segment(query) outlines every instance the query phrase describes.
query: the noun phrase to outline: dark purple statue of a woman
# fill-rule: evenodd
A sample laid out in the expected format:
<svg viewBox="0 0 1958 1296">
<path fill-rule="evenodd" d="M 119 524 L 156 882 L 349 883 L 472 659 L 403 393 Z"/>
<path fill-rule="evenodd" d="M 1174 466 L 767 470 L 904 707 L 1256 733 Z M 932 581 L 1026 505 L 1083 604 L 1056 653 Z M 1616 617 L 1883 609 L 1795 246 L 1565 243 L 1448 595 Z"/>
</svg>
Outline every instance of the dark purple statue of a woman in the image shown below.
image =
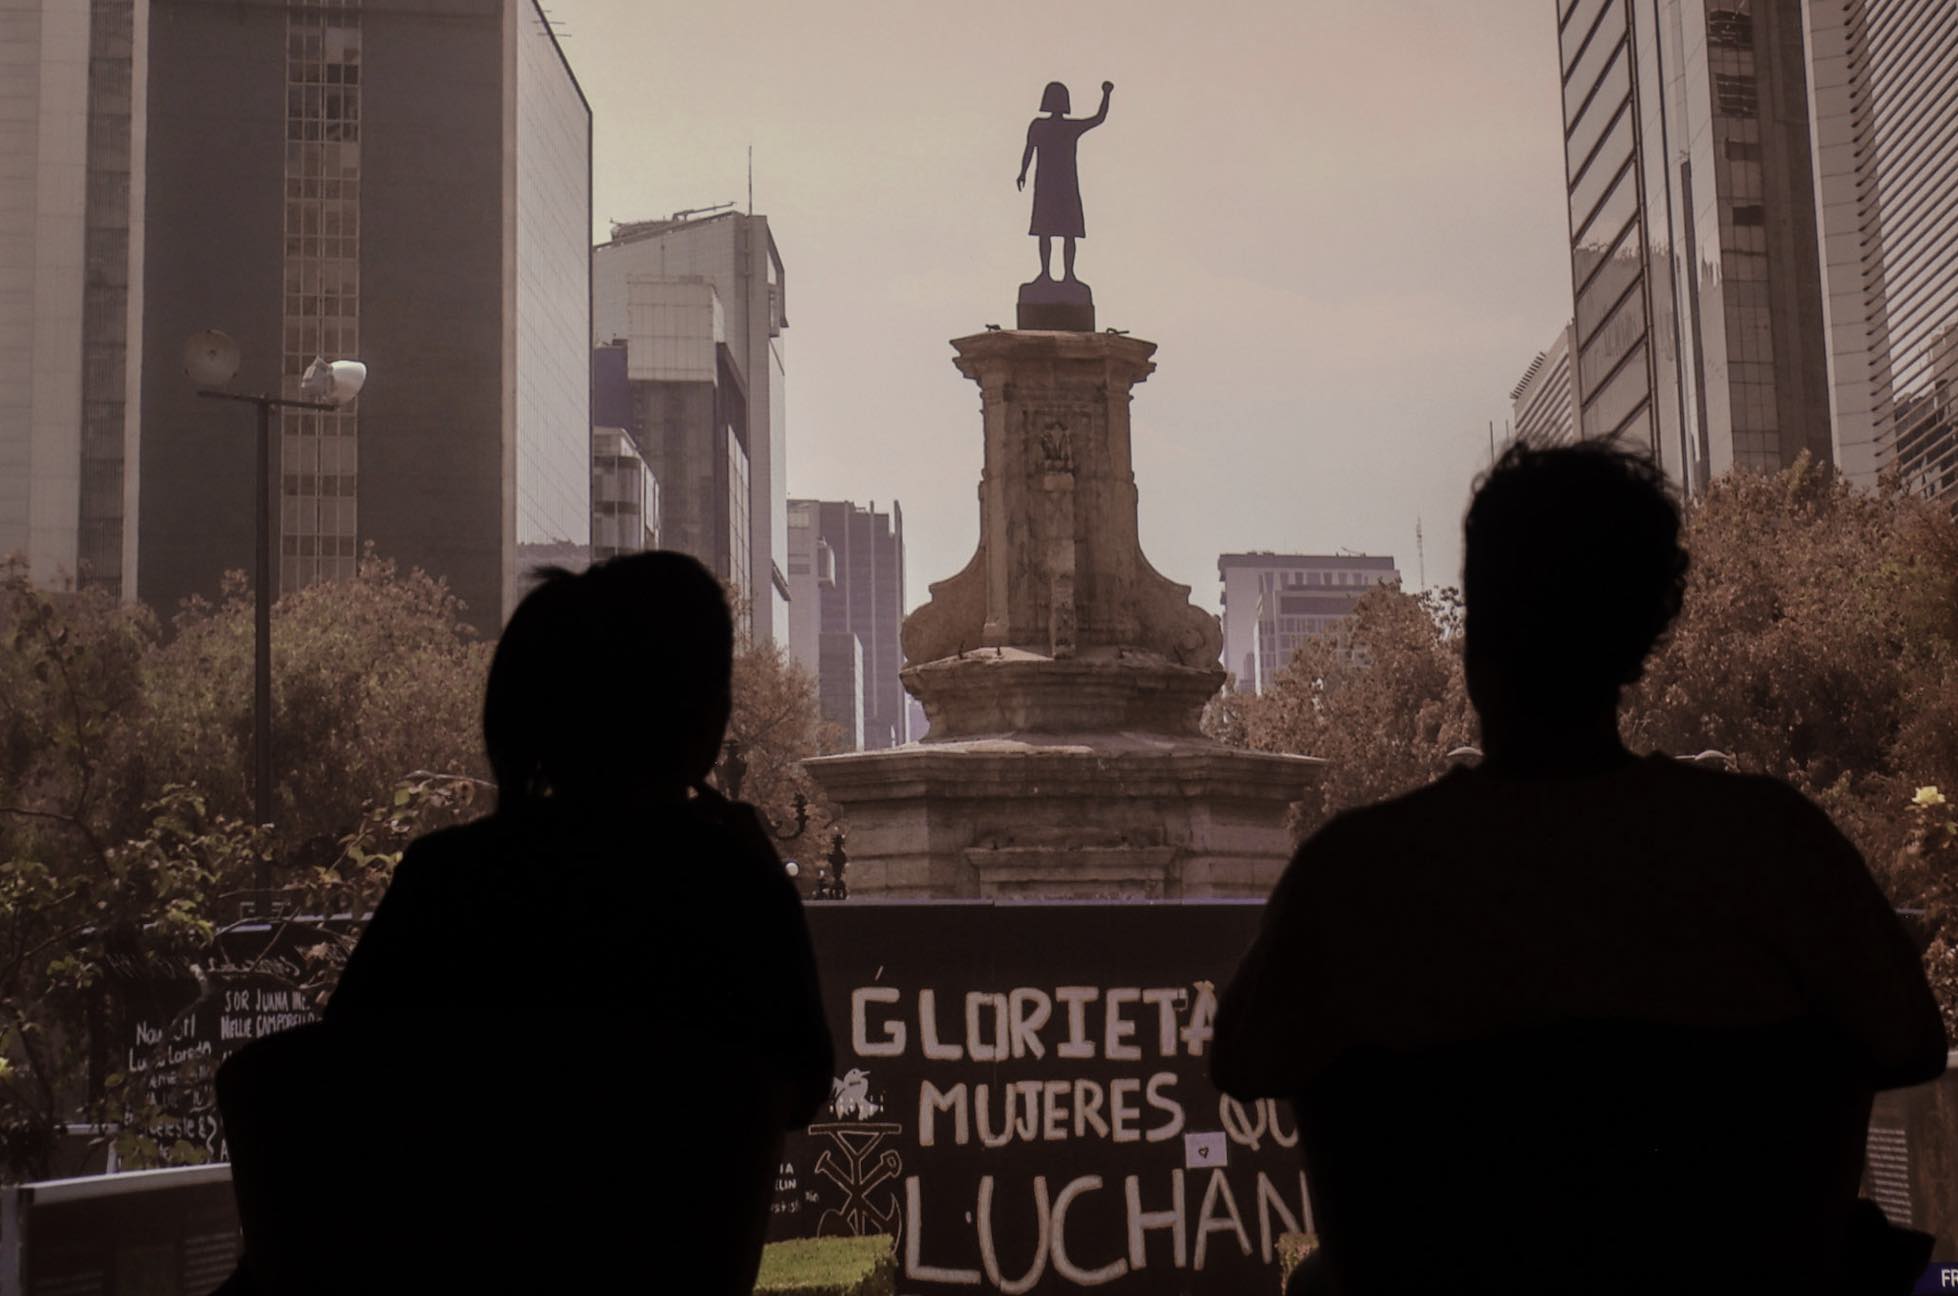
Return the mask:
<svg viewBox="0 0 1958 1296">
<path fill-rule="evenodd" d="M 1040 277 L 1022 287 L 1020 295 L 1020 327 L 1093 328 L 1092 295 L 1075 277 L 1075 240 L 1086 236 L 1076 157 L 1080 135 L 1106 120 L 1113 84 L 1104 80 L 1100 107 L 1092 117 L 1067 118 L 1071 106 L 1067 88 L 1060 82 L 1048 83 L 1039 108 L 1044 115 L 1030 122 L 1017 185 L 1024 191 L 1028 168 L 1038 156 L 1030 234 L 1039 237 Z M 1051 275 L 1052 239 L 1063 239 L 1063 279 L 1057 283 Z"/>
</svg>

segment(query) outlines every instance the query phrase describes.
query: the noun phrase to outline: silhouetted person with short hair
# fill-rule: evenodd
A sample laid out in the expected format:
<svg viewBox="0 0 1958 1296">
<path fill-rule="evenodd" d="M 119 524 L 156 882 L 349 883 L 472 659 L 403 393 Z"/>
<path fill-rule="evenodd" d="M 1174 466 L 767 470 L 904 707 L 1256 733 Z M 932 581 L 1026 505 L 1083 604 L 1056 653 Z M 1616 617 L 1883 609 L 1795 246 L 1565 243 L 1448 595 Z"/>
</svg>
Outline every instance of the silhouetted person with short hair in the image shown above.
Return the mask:
<svg viewBox="0 0 1958 1296">
<path fill-rule="evenodd" d="M 416 840 L 350 958 L 320 1024 L 255 1043 L 225 1066 L 219 1080 L 245 1231 L 247 1288 L 265 1291 L 678 1290 L 746 1294 L 755 1279 L 785 1132 L 808 1122 L 830 1091 L 832 1058 L 801 901 L 753 811 L 705 787 L 731 712 L 732 620 L 720 585 L 692 558 L 663 551 L 614 559 L 580 574 L 550 573 L 517 608 L 498 645 L 486 690 L 483 730 L 499 793 L 493 816 Z"/>
<path fill-rule="evenodd" d="M 1213 1078 L 1230 1095 L 1292 1099 L 1322 1250 L 1301 1288 L 1357 1296 L 1419 1291 L 1542 1293 L 1906 1292 L 1925 1257 L 1856 1198 L 1872 1093 L 1939 1076 L 1948 1043 L 1916 951 L 1855 850 L 1818 809 L 1782 782 L 1628 753 L 1617 737 L 1617 700 L 1680 607 L 1686 569 L 1678 510 L 1649 460 L 1590 443 L 1547 451 L 1514 446 L 1481 483 L 1465 520 L 1466 676 L 1483 727 L 1484 760 L 1389 802 L 1339 815 L 1301 846 L 1270 900 L 1261 934 L 1224 997 L 1216 1025 Z"/>
</svg>

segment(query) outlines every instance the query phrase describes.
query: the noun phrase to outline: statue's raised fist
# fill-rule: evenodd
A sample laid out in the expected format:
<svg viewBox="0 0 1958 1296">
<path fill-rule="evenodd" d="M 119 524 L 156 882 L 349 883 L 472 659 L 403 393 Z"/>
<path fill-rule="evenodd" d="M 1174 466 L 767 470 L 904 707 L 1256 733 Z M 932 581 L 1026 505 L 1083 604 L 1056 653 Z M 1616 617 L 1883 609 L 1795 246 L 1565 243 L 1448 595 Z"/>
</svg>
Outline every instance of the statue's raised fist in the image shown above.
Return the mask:
<svg viewBox="0 0 1958 1296">
<path fill-rule="evenodd" d="M 1112 81 L 1104 81 L 1101 87 L 1104 93 L 1112 92 L 1113 86 Z"/>
</svg>

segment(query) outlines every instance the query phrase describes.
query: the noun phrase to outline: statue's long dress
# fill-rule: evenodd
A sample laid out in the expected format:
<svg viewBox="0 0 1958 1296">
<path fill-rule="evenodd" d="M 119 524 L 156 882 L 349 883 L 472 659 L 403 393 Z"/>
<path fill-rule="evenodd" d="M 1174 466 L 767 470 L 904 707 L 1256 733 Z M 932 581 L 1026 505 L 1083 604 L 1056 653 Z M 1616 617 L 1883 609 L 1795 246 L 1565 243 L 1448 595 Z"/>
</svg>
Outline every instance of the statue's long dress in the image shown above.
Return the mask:
<svg viewBox="0 0 1958 1296">
<path fill-rule="evenodd" d="M 1095 119 L 1037 118 L 1030 125 L 1029 138 L 1038 152 L 1030 235 L 1081 238 L 1085 234 L 1076 160 L 1077 143 L 1082 132 L 1097 123 Z"/>
</svg>

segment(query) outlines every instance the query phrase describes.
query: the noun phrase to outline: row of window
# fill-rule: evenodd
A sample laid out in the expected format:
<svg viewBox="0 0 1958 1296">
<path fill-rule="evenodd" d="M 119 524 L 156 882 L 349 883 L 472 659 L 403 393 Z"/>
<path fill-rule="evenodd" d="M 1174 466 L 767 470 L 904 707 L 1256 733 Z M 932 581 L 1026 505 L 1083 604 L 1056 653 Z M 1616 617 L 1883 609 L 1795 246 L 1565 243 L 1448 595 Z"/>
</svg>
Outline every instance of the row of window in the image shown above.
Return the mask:
<svg viewBox="0 0 1958 1296">
<path fill-rule="evenodd" d="M 282 491 L 285 496 L 304 496 L 338 498 L 351 498 L 357 494 L 357 478 L 355 474 L 321 474 L 288 472 L 282 475 Z"/>
<path fill-rule="evenodd" d="M 1276 588 L 1311 586 L 1359 586 L 1385 582 L 1389 577 L 1384 574 L 1369 574 L 1357 572 L 1298 572 L 1268 573 L 1262 578 L 1261 587 L 1266 593 Z"/>
<path fill-rule="evenodd" d="M 288 396 L 296 393 L 296 381 L 315 357 L 341 358 L 359 354 L 359 37 L 357 4 L 342 0 L 302 0 L 287 7 L 287 92 L 285 192 L 284 339 L 283 356 Z M 319 580 L 353 575 L 357 538 L 356 418 L 350 410 L 282 412 L 282 589 L 294 589 Z"/>
<path fill-rule="evenodd" d="M 287 534 L 282 537 L 281 550 L 288 560 L 298 557 L 320 557 L 342 559 L 351 564 L 356 552 L 355 536 L 349 535 L 307 535 Z M 344 574 L 350 576 L 354 573 L 350 564 Z"/>
</svg>

